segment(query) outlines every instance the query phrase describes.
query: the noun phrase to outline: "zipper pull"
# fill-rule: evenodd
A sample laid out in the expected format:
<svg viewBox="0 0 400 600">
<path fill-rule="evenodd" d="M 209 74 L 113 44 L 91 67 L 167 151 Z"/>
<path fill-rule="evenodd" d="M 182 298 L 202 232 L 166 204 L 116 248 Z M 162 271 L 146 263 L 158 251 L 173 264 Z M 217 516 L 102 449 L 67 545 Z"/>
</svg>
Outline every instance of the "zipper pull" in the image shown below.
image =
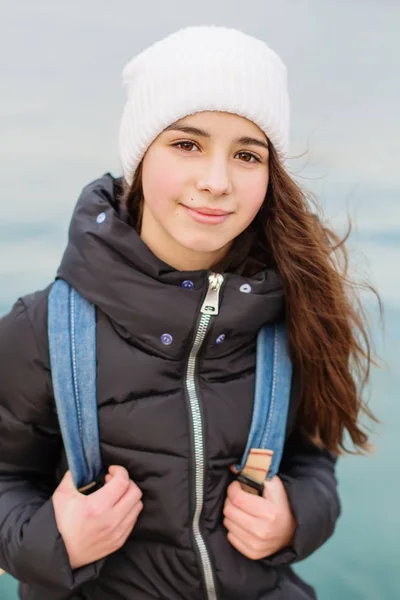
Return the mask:
<svg viewBox="0 0 400 600">
<path fill-rule="evenodd" d="M 212 315 L 217 315 L 219 311 L 219 294 L 221 286 L 224 280 L 223 275 L 219 274 L 211 273 L 209 276 L 209 285 L 208 290 L 201 309 L 201 314 Z"/>
</svg>

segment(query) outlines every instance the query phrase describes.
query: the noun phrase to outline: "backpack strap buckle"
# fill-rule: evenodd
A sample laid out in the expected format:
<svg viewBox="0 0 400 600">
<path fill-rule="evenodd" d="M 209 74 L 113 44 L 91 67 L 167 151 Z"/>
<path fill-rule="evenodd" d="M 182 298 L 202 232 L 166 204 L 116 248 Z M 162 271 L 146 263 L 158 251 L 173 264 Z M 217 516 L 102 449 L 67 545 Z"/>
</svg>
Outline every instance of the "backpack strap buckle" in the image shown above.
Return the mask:
<svg viewBox="0 0 400 600">
<path fill-rule="evenodd" d="M 264 482 L 267 477 L 272 461 L 273 454 L 272 450 L 251 448 L 249 452 L 246 462 L 237 479 L 240 483 L 243 490 L 247 492 L 261 496 L 263 495 L 264 487 Z"/>
</svg>

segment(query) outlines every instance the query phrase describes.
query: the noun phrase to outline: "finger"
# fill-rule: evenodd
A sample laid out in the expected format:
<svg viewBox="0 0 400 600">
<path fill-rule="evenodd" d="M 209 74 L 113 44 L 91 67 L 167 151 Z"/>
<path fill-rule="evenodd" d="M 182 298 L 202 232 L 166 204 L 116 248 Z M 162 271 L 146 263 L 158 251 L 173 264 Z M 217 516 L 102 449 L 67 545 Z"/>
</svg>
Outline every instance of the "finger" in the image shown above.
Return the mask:
<svg viewBox="0 0 400 600">
<path fill-rule="evenodd" d="M 129 519 L 125 519 L 125 521 L 121 522 L 120 527 L 121 537 L 125 541 L 129 536 L 132 531 L 143 508 L 143 504 L 140 500 L 135 506 L 130 515 L 129 514 Z"/>
<path fill-rule="evenodd" d="M 260 517 L 266 510 L 266 501 L 272 505 L 268 499 L 245 492 L 240 486 L 239 482 L 235 481 L 228 487 L 227 494 L 229 499 L 235 507 L 253 516 Z"/>
<path fill-rule="evenodd" d="M 63 492 L 64 493 L 79 493 L 73 481 L 72 475 L 70 470 L 67 470 L 58 486 L 59 490 Z"/>
<path fill-rule="evenodd" d="M 98 490 L 90 495 L 88 498 L 93 504 L 101 504 L 103 509 L 106 510 L 114 506 L 123 495 L 125 494 L 129 487 L 130 483 L 128 472 L 123 467 L 113 466 L 109 470 L 111 477 L 110 481 Z"/>
<path fill-rule="evenodd" d="M 256 517 L 236 508 L 232 503 L 225 505 L 224 512 L 225 518 L 247 532 L 251 535 L 262 539 L 264 538 L 269 528 L 275 519 L 267 513 L 261 518 Z"/>
<path fill-rule="evenodd" d="M 271 480 L 265 480 L 264 485 L 263 497 L 268 499 L 275 504 L 279 505 L 287 499 L 287 494 L 282 482 L 278 476 L 274 476 Z"/>
<path fill-rule="evenodd" d="M 118 473 L 125 476 L 128 480 L 129 478 L 129 474 L 127 470 L 128 469 L 126 469 L 120 465 L 111 465 L 109 468 L 109 473 L 112 477 Z"/>
<path fill-rule="evenodd" d="M 130 515 L 128 520 L 127 518 L 127 522 L 130 527 L 133 528 L 139 516 L 143 509 L 143 503 L 140 499 L 134 506 Z"/>
<path fill-rule="evenodd" d="M 120 532 L 121 537 L 126 539 L 134 528 L 136 524 L 138 518 L 140 514 L 143 509 L 143 505 L 140 500 L 134 507 L 131 511 L 129 515 L 122 521 L 121 521 L 117 527 Z"/>
<path fill-rule="evenodd" d="M 240 483 L 236 480 L 235 479 L 228 487 L 227 491 L 227 495 L 232 501 L 242 489 Z"/>
<path fill-rule="evenodd" d="M 252 548 L 248 547 L 247 545 L 230 533 L 228 533 L 227 538 L 231 545 L 242 554 L 248 558 L 252 560 L 257 560 L 264 557 L 269 555 L 267 550 L 264 554 L 263 552 L 257 551 Z"/>
<path fill-rule="evenodd" d="M 227 498 L 223 509 L 224 515 L 244 526 L 247 524 L 265 522 L 272 524 L 276 520 L 277 512 L 277 507 L 268 500 L 264 499 L 263 498 L 262 513 L 257 515 L 251 514 L 236 506 Z"/>
<path fill-rule="evenodd" d="M 244 529 L 239 525 L 227 518 L 224 518 L 223 524 L 227 531 L 243 542 L 249 544 L 251 538 L 253 537 L 251 533 Z"/>
<path fill-rule="evenodd" d="M 136 506 L 141 500 L 142 496 L 142 492 L 132 480 L 127 491 L 114 506 L 113 509 L 119 522 L 120 522 L 126 519 L 136 507 Z"/>
<path fill-rule="evenodd" d="M 256 536 L 251 532 L 249 532 L 233 522 L 228 519 L 224 519 L 224 525 L 230 534 L 250 548 L 259 550 L 264 548 L 266 544 L 266 540 L 260 538 Z"/>
<path fill-rule="evenodd" d="M 119 527 L 130 529 L 133 528 L 139 516 L 143 509 L 143 505 L 142 501 L 138 501 L 125 516 L 119 523 Z"/>
</svg>

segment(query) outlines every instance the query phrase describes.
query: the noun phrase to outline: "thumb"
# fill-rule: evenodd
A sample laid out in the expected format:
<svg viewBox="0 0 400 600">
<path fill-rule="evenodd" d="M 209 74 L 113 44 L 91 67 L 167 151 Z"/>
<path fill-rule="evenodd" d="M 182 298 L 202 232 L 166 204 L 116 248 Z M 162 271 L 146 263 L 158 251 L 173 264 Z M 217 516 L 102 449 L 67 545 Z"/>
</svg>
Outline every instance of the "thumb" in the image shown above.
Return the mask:
<svg viewBox="0 0 400 600">
<path fill-rule="evenodd" d="M 276 505 L 280 505 L 286 497 L 286 492 L 284 487 L 279 477 L 275 476 L 270 480 L 265 480 L 264 485 L 263 497 L 271 502 Z"/>
<path fill-rule="evenodd" d="M 58 490 L 64 493 L 70 494 L 74 493 L 78 493 L 77 489 L 73 481 L 72 475 L 70 470 L 67 470 L 58 486 Z"/>
<path fill-rule="evenodd" d="M 239 496 L 243 491 L 239 482 L 237 481 L 233 481 L 228 487 L 227 491 L 227 495 L 230 501 L 234 502 L 239 493 Z"/>
</svg>

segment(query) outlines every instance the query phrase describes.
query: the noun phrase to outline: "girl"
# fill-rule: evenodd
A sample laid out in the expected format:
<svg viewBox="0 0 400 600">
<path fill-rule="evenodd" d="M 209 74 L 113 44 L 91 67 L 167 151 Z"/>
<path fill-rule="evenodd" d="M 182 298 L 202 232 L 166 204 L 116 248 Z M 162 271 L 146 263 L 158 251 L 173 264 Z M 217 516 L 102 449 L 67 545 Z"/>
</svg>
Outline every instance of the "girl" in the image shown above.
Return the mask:
<svg viewBox="0 0 400 600">
<path fill-rule="evenodd" d="M 121 180 L 108 174 L 84 188 L 71 222 L 69 243 L 57 274 L 97 308 L 97 395 L 101 453 L 107 473 L 103 487 L 83 496 L 73 484 L 63 451 L 53 395 L 47 335 L 48 288 L 19 300 L 0 324 L 0 565 L 20 581 L 20 597 L 26 600 L 84 599 L 89 600 L 228 600 L 241 599 L 296 600 L 316 598 L 314 590 L 295 575 L 290 565 L 310 555 L 332 535 L 340 510 L 334 471 L 336 457 L 344 448 L 345 431 L 359 450 L 367 449 L 367 437 L 358 424 L 360 412 L 368 412 L 360 397 L 359 376 L 369 377 L 370 353 L 364 322 L 350 300 L 348 283 L 336 257 L 341 242 L 313 214 L 305 196 L 285 170 L 289 125 L 289 106 L 285 68 L 279 57 L 264 43 L 235 30 L 218 27 L 191 27 L 173 34 L 141 53 L 126 66 L 123 76 L 128 96 L 120 127 Z M 243 490 L 233 471 L 246 445 L 252 414 L 255 380 L 256 337 L 262 326 L 286 320 L 290 352 L 294 367 L 284 452 L 278 476 L 265 483 L 261 497 Z M 207 331 L 200 332 L 199 310 L 211 289 L 219 309 Z M 199 405 L 199 414 L 193 414 L 192 397 Z"/>
</svg>

